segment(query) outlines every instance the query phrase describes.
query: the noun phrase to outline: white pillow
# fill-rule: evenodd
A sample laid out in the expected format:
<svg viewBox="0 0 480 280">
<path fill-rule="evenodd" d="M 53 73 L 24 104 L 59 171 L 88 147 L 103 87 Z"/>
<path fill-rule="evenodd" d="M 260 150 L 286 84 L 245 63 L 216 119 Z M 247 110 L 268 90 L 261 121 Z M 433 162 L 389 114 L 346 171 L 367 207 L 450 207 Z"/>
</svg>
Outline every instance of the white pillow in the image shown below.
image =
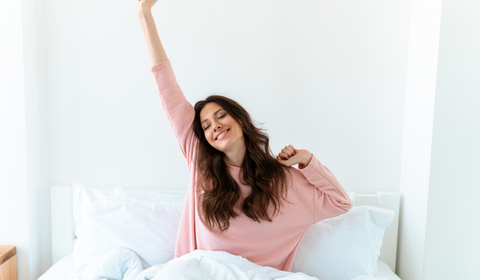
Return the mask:
<svg viewBox="0 0 480 280">
<path fill-rule="evenodd" d="M 321 221 L 311 226 L 306 233 L 298 248 L 292 269 L 293 272 L 302 272 L 320 279 L 337 280 L 350 280 L 362 275 L 370 277 L 377 277 L 377 261 L 379 256 L 385 229 L 389 226 L 393 219 L 394 215 L 394 211 L 370 206 L 356 206 L 346 213 L 339 216 Z"/>
<path fill-rule="evenodd" d="M 351 201 L 353 206 L 355 206 L 356 198 L 356 193 L 354 192 L 348 192 L 347 194 L 349 197 Z"/>
<path fill-rule="evenodd" d="M 178 194 L 170 194 L 163 192 L 160 190 L 148 190 L 138 189 L 124 188 L 120 186 L 116 186 L 114 190 L 114 197 L 122 200 L 126 200 L 126 201 L 135 199 L 143 201 L 151 202 L 158 203 L 156 202 L 173 203 L 184 203 L 186 196 L 186 190 L 184 195 Z"/>
<path fill-rule="evenodd" d="M 183 203 L 150 202 L 137 200 L 124 201 L 114 197 L 108 196 L 99 191 L 76 182 L 73 186 L 73 209 L 74 219 L 77 225 L 76 233 L 77 239 L 74 247 L 73 258 L 74 265 L 78 268 L 83 265 L 100 257 L 114 249 L 124 247 L 130 249 L 138 255 L 145 267 L 163 263 L 173 259 L 176 237 L 181 214 L 183 207 Z"/>
</svg>

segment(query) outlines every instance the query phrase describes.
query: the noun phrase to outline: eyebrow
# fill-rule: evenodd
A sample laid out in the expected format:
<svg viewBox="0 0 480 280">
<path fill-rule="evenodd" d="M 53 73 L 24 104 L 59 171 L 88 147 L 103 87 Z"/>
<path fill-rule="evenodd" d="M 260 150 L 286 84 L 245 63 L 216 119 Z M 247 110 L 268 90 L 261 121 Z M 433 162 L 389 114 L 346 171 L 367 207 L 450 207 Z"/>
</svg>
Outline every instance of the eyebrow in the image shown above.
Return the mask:
<svg viewBox="0 0 480 280">
<path fill-rule="evenodd" d="M 215 111 L 213 115 L 215 115 L 220 111 L 225 109 L 220 108 L 221 109 L 217 109 L 219 110 Z M 208 120 L 209 119 L 205 119 L 200 123 L 202 124 Z"/>
</svg>

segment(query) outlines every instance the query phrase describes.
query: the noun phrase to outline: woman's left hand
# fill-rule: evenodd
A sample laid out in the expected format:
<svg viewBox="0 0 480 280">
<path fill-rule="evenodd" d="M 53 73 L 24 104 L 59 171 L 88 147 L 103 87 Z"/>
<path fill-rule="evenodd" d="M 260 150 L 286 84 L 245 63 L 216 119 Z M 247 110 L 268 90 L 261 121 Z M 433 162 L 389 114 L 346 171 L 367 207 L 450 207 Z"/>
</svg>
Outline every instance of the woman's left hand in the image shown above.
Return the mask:
<svg viewBox="0 0 480 280">
<path fill-rule="evenodd" d="M 296 149 L 291 145 L 289 145 L 284 147 L 279 154 L 278 153 L 277 159 L 281 164 L 289 167 L 294 165 L 299 164 L 298 168 L 302 169 L 309 165 L 312 155 L 308 150 L 300 149 Z"/>
</svg>

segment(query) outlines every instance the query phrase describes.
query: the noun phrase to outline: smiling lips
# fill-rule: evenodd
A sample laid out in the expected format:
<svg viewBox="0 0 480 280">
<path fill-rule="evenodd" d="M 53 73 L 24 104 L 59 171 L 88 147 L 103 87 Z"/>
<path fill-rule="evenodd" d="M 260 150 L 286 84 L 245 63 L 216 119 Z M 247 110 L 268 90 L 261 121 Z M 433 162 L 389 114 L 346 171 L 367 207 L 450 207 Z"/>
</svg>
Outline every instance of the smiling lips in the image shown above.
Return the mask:
<svg viewBox="0 0 480 280">
<path fill-rule="evenodd" d="M 220 140 L 225 137 L 225 136 L 230 130 L 231 129 L 226 129 L 228 130 L 225 130 L 218 135 L 215 139 L 216 141 L 219 140 Z"/>
</svg>

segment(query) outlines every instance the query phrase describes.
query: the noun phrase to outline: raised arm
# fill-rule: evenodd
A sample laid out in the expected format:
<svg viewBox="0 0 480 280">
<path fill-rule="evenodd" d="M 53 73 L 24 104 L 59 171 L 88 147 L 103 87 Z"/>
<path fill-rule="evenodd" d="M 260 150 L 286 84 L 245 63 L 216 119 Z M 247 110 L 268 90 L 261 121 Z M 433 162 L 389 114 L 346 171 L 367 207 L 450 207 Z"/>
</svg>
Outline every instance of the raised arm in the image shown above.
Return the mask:
<svg viewBox="0 0 480 280">
<path fill-rule="evenodd" d="M 139 0 L 135 8 L 135 10 L 140 21 L 141 26 L 147 46 L 150 62 L 152 67 L 168 59 L 166 53 L 160 40 L 153 16 L 151 10 L 153 6 L 158 0 Z"/>
<path fill-rule="evenodd" d="M 157 0 L 139 0 L 135 8 L 137 14 L 140 22 L 147 46 L 149 56 L 151 65 L 151 71 L 154 77 L 158 90 L 163 109 L 172 127 L 178 143 L 189 165 L 193 163 L 193 159 L 195 154 L 196 138 L 193 132 L 192 125 L 195 113 L 193 106 L 188 102 L 176 80 L 170 61 L 167 56 L 161 43 L 156 27 L 151 10 Z"/>
</svg>

